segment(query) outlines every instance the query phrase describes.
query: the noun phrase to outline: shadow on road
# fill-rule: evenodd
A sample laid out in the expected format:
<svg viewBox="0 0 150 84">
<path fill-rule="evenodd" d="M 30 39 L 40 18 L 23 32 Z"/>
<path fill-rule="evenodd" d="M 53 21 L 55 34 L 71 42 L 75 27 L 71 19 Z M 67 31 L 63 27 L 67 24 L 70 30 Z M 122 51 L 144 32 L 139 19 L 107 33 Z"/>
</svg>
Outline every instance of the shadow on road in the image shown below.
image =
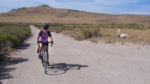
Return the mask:
<svg viewBox="0 0 150 84">
<path fill-rule="evenodd" d="M 16 64 L 17 64 L 28 61 L 28 59 L 22 58 L 11 58 L 9 62 L 8 61 L 9 65 Z"/>
<path fill-rule="evenodd" d="M 52 65 L 48 67 L 47 74 L 48 75 L 58 75 L 65 74 L 67 71 L 72 70 L 80 70 L 81 68 L 88 67 L 87 65 L 73 64 L 59 63 L 55 64 L 52 64 Z"/>
<path fill-rule="evenodd" d="M 4 61 L 5 60 L 7 59 L 9 61 L 6 63 L 0 63 L 0 84 L 2 84 L 2 81 L 1 80 L 13 78 L 13 76 L 9 73 L 15 70 L 17 69 L 13 67 L 12 69 L 11 65 L 13 65 L 21 63 L 28 61 L 28 59 L 24 58 L 19 58 L 9 57 L 5 57 Z M 26 49 L 31 45 L 26 43 L 25 43 L 24 42 L 22 46 L 15 48 L 18 50 Z M 21 57 L 21 56 L 20 55 L 20 57 Z"/>
<path fill-rule="evenodd" d="M 12 71 L 16 70 L 16 68 L 11 68 L 10 69 L 11 65 L 17 64 L 28 61 L 28 59 L 20 58 L 11 58 L 7 64 L 5 63 L 0 64 L 0 80 L 13 78 L 13 76 L 9 73 Z M 0 83 L 1 84 L 1 80 Z M 10 67 L 9 68 L 9 66 L 10 66 Z"/>
<path fill-rule="evenodd" d="M 8 73 L 15 70 L 15 68 L 0 68 L 0 80 L 6 79 L 13 78 L 11 74 Z"/>
<path fill-rule="evenodd" d="M 15 49 L 20 50 L 18 49 L 22 50 L 23 48 L 23 50 L 28 48 L 29 46 L 30 48 L 30 44 L 26 43 L 23 43 L 23 44 Z"/>
</svg>

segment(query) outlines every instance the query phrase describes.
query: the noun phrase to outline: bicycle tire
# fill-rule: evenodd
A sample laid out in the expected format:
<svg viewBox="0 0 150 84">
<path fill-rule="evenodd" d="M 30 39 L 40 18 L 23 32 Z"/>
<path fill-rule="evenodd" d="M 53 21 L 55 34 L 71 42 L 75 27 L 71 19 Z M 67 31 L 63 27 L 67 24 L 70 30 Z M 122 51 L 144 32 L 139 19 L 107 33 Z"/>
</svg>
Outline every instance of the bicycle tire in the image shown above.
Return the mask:
<svg viewBox="0 0 150 84">
<path fill-rule="evenodd" d="M 46 75 L 47 73 L 47 59 L 48 61 L 47 57 L 47 53 L 44 49 L 44 57 L 43 55 L 44 63 L 44 71 Z"/>
<path fill-rule="evenodd" d="M 43 64 L 45 74 L 47 74 L 47 68 L 49 64 L 48 63 L 48 53 L 46 51 L 46 45 L 43 45 L 41 56 L 42 55 L 41 59 L 42 63 L 42 66 Z M 49 41 L 49 43 L 50 43 L 50 42 Z M 52 47 L 52 44 L 51 45 Z"/>
</svg>

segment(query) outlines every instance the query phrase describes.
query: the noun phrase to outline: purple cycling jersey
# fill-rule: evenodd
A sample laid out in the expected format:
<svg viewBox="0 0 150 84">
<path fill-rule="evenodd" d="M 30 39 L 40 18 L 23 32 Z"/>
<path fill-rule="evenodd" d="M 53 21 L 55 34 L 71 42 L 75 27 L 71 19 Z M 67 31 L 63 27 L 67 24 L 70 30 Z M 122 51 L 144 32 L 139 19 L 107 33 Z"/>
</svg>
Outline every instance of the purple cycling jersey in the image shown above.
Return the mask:
<svg viewBox="0 0 150 84">
<path fill-rule="evenodd" d="M 50 36 L 51 38 L 51 34 L 50 31 L 47 31 L 45 34 L 42 29 L 39 33 L 40 38 L 39 39 L 40 42 L 48 42 L 48 37 Z"/>
</svg>

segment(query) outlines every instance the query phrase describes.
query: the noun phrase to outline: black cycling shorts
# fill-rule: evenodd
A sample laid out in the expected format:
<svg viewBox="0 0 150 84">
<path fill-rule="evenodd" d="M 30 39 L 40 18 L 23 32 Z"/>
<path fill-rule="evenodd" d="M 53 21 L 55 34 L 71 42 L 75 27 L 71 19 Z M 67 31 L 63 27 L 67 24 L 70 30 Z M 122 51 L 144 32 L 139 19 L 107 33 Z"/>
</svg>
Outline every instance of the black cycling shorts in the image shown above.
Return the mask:
<svg viewBox="0 0 150 84">
<path fill-rule="evenodd" d="M 39 41 L 39 43 L 43 43 L 41 44 L 48 46 L 48 43 L 47 42 L 43 42 Z"/>
</svg>

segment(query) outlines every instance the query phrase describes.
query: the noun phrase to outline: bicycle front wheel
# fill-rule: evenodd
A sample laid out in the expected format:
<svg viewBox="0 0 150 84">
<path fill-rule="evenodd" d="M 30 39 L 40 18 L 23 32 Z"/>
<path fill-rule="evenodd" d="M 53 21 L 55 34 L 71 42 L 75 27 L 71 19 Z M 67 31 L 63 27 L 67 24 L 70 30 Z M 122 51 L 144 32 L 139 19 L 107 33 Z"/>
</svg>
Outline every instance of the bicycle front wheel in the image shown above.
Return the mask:
<svg viewBox="0 0 150 84">
<path fill-rule="evenodd" d="M 44 71 L 46 75 L 47 73 L 47 65 L 48 67 L 47 60 L 48 60 L 47 57 L 47 53 L 45 51 L 44 54 L 43 58 L 44 60 L 43 61 L 44 65 L 43 63 L 44 67 Z"/>
</svg>

